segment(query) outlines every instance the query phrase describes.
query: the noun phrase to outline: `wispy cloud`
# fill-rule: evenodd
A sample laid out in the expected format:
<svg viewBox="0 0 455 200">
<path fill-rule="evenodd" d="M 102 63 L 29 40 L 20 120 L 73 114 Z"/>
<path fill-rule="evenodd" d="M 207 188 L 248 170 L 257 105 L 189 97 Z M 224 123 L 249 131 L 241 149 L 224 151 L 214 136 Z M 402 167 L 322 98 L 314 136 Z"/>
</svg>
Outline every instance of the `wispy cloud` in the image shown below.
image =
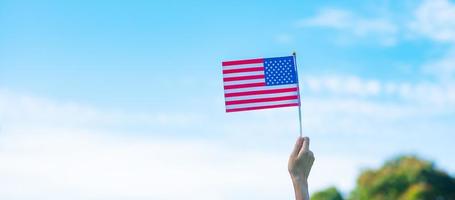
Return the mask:
<svg viewBox="0 0 455 200">
<path fill-rule="evenodd" d="M 48 129 L 99 129 L 113 133 L 129 130 L 133 127 L 142 127 L 148 131 L 153 132 L 157 130 L 165 131 L 159 127 L 167 127 L 169 131 L 190 127 L 188 126 L 200 125 L 204 123 L 204 116 L 196 113 L 180 112 L 176 113 L 170 112 L 165 113 L 161 112 L 157 112 L 152 114 L 139 112 L 133 113 L 121 110 L 104 110 L 75 102 L 60 102 L 50 99 L 27 95 L 28 94 L 19 94 L 9 90 L 0 88 L 0 122 L 1 127 L 0 131 L 6 132 L 13 128 L 15 132 L 26 132 L 31 130 Z"/>
<path fill-rule="evenodd" d="M 424 36 L 436 41 L 444 42 L 448 42 L 455 43 L 455 5 L 447 0 L 424 0 L 417 8 L 414 13 L 415 19 L 409 23 L 409 27 L 410 27 L 412 31 L 422 36 Z"/>
<path fill-rule="evenodd" d="M 326 8 L 328 9 L 321 9 L 317 15 L 307 19 L 303 19 L 296 24 L 301 27 L 310 26 L 318 26 L 330 28 L 341 29 L 345 29 L 350 27 L 349 23 L 350 21 L 349 20 L 353 17 L 351 13 L 351 12 L 345 10 L 337 9 L 330 8 L 330 9 Z"/>
<path fill-rule="evenodd" d="M 450 45 L 447 51 L 439 57 L 424 64 L 422 71 L 426 73 L 434 76 L 446 84 L 455 81 L 455 8 L 455 4 L 454 4 L 447 0 L 424 0 L 417 8 L 414 13 L 414 20 L 409 23 L 409 26 L 412 32 L 417 35 L 431 40 Z"/>
<path fill-rule="evenodd" d="M 327 28 L 335 30 L 340 34 L 347 34 L 354 38 L 359 39 L 366 38 L 379 41 L 384 45 L 393 45 L 402 40 L 428 39 L 432 41 L 439 42 L 450 46 L 446 52 L 438 58 L 428 61 L 420 66 L 423 72 L 434 76 L 438 79 L 445 82 L 455 80 L 455 74 L 454 54 L 455 44 L 455 15 L 455 5 L 447 0 L 425 0 L 418 4 L 412 11 L 404 14 L 411 16 L 406 18 L 406 20 L 389 19 L 385 17 L 368 18 L 357 15 L 351 11 L 337 8 L 323 8 L 314 16 L 297 21 L 297 26 L 302 28 L 315 27 Z M 394 90 L 395 86 L 389 84 L 389 89 Z M 354 80 L 350 80 L 351 85 L 356 85 Z M 410 35 L 414 37 L 404 37 L 404 35 Z"/>
<path fill-rule="evenodd" d="M 355 15 L 355 14 L 347 10 L 340 9 L 334 8 L 326 8 L 320 10 L 316 15 L 309 18 L 304 19 L 297 21 L 297 26 L 301 28 L 312 27 L 318 27 L 332 29 L 351 35 L 358 38 L 377 38 L 380 43 L 384 45 L 391 45 L 395 44 L 397 38 L 398 29 L 397 25 L 393 23 L 389 20 L 385 18 L 367 18 Z"/>
<path fill-rule="evenodd" d="M 217 117 L 203 112 L 199 115 L 185 114 L 142 114 L 103 110 L 81 104 L 61 102 L 19 94 L 5 90 L 0 90 L 0 163 L 0 188 L 0 198 L 5 199 L 72 199 L 141 199 L 145 198 L 162 199 L 188 198 L 193 199 L 267 199 L 292 198 L 292 189 L 286 169 L 286 160 L 297 129 L 294 110 L 281 110 L 247 113 L 242 115 Z M 314 147 L 317 160 L 310 180 L 312 191 L 331 185 L 337 185 L 346 192 L 353 187 L 358 170 L 367 166 L 377 166 L 381 160 L 402 149 L 398 139 L 396 144 L 389 142 L 385 153 L 375 144 L 368 144 L 368 153 L 349 154 L 340 139 L 379 136 L 387 138 L 403 132 L 412 131 L 414 135 L 423 135 L 417 129 L 435 126 L 428 121 L 420 126 L 412 125 L 413 129 L 394 122 L 410 118 L 440 111 L 433 106 L 416 107 L 412 104 L 383 103 L 362 98 L 383 92 L 383 82 L 347 77 L 352 83 L 344 89 L 338 84 L 347 81 L 342 77 L 308 77 L 314 85 L 306 84 L 304 89 L 324 93 L 328 91 L 332 97 L 304 96 L 304 121 L 305 131 L 318 141 Z M 219 136 L 208 138 L 195 137 L 185 138 L 166 137 L 165 133 L 176 131 L 173 126 L 183 126 L 183 130 L 192 131 L 188 126 L 215 126 Z M 134 128 L 117 128 L 121 127 L 144 126 L 149 135 L 145 136 L 136 135 Z M 420 145 L 409 142 L 407 148 Z M 259 141 L 261 145 L 245 146 Z M 338 140 L 331 140 L 335 133 Z M 333 91 L 345 91 L 342 95 Z M 334 155 L 332 148 L 338 149 Z M 439 152 L 435 147 L 433 151 Z"/>
<path fill-rule="evenodd" d="M 0 94 L 0 124 L 2 128 L 0 136 L 0 185 L 0 199 L 133 199 L 176 199 L 180 198 L 193 199 L 267 199 L 292 198 L 292 188 L 286 169 L 288 150 L 273 149 L 265 150 L 239 148 L 223 139 L 183 139 L 160 137 L 146 137 L 134 136 L 130 131 L 120 135 L 112 133 L 111 124 L 128 122 L 142 118 L 130 113 L 122 113 L 108 112 L 91 107 L 74 103 L 69 104 L 36 97 L 20 95 L 2 90 Z M 312 189 L 319 189 L 328 185 L 335 184 L 347 190 L 354 184 L 354 178 L 362 166 L 378 163 L 360 156 L 340 159 L 334 155 L 319 153 L 317 157 L 318 161 L 312 176 L 320 178 L 311 179 Z M 181 117 L 169 117 L 165 123 L 157 122 L 153 125 L 166 127 L 170 124 L 178 124 L 182 122 Z M 343 170 L 342 176 L 330 167 L 336 165 L 338 170 Z M 248 131 L 255 135 L 246 138 L 256 138 L 260 136 L 253 130 Z M 244 130 L 249 128 L 242 125 Z"/>
<path fill-rule="evenodd" d="M 282 195 L 286 197 L 287 191 L 290 187 L 284 164 L 286 159 L 277 154 L 269 152 L 245 151 L 236 151 L 222 146 L 218 146 L 202 141 L 185 141 L 115 137 L 91 131 L 84 132 L 65 130 L 61 132 L 32 133 L 2 137 L 0 157 L 2 164 L 0 168 L 0 185 L 3 189 L 0 193 L 1 199 L 144 199 L 176 199 L 180 198 L 191 199 L 233 199 L 229 197 L 243 193 L 257 198 L 275 199 Z M 264 181 L 265 177 L 258 174 L 268 174 L 267 179 L 274 181 Z M 246 194 L 244 188 L 250 188 L 249 194 Z M 261 190 L 269 191 L 264 194 Z"/>
<path fill-rule="evenodd" d="M 411 35 L 421 37 L 425 37 L 435 41 L 455 43 L 455 23 L 453 19 L 455 18 L 455 5 L 447 0 L 424 0 L 410 13 L 403 13 L 413 17 L 403 20 L 392 19 L 380 16 L 375 18 L 357 15 L 351 11 L 338 8 L 323 8 L 315 15 L 311 17 L 299 20 L 296 25 L 301 28 L 314 27 L 319 27 L 337 30 L 338 32 L 350 35 L 356 38 L 367 38 L 376 40 L 385 45 L 393 45 L 397 43 L 399 39 L 403 39 L 402 35 Z"/>
<path fill-rule="evenodd" d="M 370 79 L 365 79 L 355 76 L 349 76 L 329 75 L 327 76 L 308 76 L 303 80 L 305 88 L 308 88 L 314 95 L 321 94 L 329 94 L 333 96 L 350 97 L 356 97 L 360 98 L 364 97 L 383 98 L 393 98 L 398 101 L 424 105 L 430 105 L 434 108 L 441 108 L 438 110 L 446 110 L 446 108 L 455 106 L 455 99 L 453 94 L 455 94 L 455 86 L 452 84 L 435 83 L 427 81 L 413 82 L 393 82 Z M 439 67 L 446 71 L 450 71 L 452 68 L 443 68 L 453 66 L 450 60 L 445 60 L 440 63 L 437 63 L 427 66 L 432 68 Z M 446 59 L 452 59 L 450 57 Z"/>
</svg>

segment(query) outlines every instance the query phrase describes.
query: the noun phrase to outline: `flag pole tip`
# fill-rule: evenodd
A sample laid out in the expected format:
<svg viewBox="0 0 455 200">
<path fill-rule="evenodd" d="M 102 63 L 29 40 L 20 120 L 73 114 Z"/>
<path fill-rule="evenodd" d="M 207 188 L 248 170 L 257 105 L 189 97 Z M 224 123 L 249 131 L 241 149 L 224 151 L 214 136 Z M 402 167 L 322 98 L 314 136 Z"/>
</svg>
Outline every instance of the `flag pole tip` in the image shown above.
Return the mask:
<svg viewBox="0 0 455 200">
<path fill-rule="evenodd" d="M 296 56 L 296 52 L 294 50 L 292 54 L 294 56 Z"/>
</svg>

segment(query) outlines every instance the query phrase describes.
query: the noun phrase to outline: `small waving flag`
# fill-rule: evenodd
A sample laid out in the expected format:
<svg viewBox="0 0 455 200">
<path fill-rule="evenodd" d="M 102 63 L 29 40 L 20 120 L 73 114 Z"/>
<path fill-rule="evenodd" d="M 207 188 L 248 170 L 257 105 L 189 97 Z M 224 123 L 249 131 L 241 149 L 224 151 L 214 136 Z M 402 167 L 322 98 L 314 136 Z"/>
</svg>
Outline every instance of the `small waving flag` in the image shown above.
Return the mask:
<svg viewBox="0 0 455 200">
<path fill-rule="evenodd" d="M 294 56 L 289 56 L 285 57 L 263 58 L 222 62 L 226 112 L 230 112 L 254 110 L 283 107 L 296 106 L 300 106 L 298 79 L 294 60 Z"/>
</svg>

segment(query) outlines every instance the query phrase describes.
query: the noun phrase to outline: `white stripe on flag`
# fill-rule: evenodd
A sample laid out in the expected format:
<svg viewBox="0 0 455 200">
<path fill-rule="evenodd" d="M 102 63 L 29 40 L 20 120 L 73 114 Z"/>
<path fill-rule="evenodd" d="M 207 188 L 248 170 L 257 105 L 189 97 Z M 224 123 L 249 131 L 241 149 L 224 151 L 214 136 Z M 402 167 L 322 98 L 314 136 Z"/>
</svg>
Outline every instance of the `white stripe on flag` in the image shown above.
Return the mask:
<svg viewBox="0 0 455 200">
<path fill-rule="evenodd" d="M 236 69 L 250 68 L 257 67 L 262 67 L 264 66 L 263 63 L 258 63 L 254 64 L 249 64 L 235 65 L 227 66 L 223 66 L 223 70 Z"/>
<path fill-rule="evenodd" d="M 226 86 L 235 85 L 241 84 L 256 83 L 265 83 L 265 79 L 263 78 L 259 79 L 252 79 L 248 80 L 232 81 L 228 81 L 224 82 L 225 87 Z"/>
<path fill-rule="evenodd" d="M 275 101 L 269 102 L 254 103 L 240 104 L 230 105 L 226 105 L 226 109 L 244 108 L 253 107 L 265 106 L 280 105 L 287 104 L 298 103 L 298 99 L 294 99 L 292 100 Z"/>
<path fill-rule="evenodd" d="M 223 74 L 223 78 L 237 77 L 244 76 L 260 75 L 264 75 L 264 71 L 256 71 L 252 72 L 245 72 L 235 73 Z"/>
<path fill-rule="evenodd" d="M 291 92 L 277 93 L 268 94 L 252 95 L 243 96 L 231 97 L 225 97 L 226 101 L 233 101 L 240 100 L 255 99 L 268 98 L 275 97 L 292 96 L 294 96 L 298 94 L 296 91 L 295 92 Z"/>
<path fill-rule="evenodd" d="M 268 90 L 277 89 L 292 88 L 296 88 L 297 86 L 297 84 L 288 84 L 286 85 L 281 85 L 269 86 L 251 87 L 246 88 L 230 89 L 226 89 L 225 92 L 226 94 L 231 93 L 243 92 L 254 91 L 259 91 Z"/>
</svg>

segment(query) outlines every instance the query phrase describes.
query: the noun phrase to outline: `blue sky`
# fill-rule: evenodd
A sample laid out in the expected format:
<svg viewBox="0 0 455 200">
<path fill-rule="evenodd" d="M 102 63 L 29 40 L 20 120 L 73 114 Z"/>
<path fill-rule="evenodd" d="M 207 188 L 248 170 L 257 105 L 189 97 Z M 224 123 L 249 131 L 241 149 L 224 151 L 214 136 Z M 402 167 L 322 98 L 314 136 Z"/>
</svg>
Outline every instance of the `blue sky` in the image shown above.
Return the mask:
<svg viewBox="0 0 455 200">
<path fill-rule="evenodd" d="M 455 2 L 446 0 L 424 1 L 304 1 L 196 1 L 15 1 L 1 0 L 0 6 L 0 161 L 7 164 L 0 170 L 0 186 L 9 187 L 8 191 L 0 192 L 1 199 L 58 199 L 71 197 L 75 199 L 171 199 L 192 196 L 196 199 L 273 199 L 292 196 L 286 169 L 286 158 L 298 133 L 297 110 L 292 108 L 230 114 L 225 114 L 221 74 L 221 61 L 246 58 L 286 56 L 296 50 L 303 97 L 304 132 L 311 137 L 316 161 L 310 182 L 313 191 L 335 184 L 346 194 L 354 185 L 356 175 L 364 168 L 377 167 L 386 159 L 405 153 L 417 154 L 429 159 L 451 174 L 455 172 L 452 143 L 454 139 L 455 119 Z M 171 190 L 175 177 L 184 177 L 187 187 L 177 187 L 182 193 L 176 194 Z M 168 159 L 182 153 L 188 154 L 184 158 Z"/>
</svg>

